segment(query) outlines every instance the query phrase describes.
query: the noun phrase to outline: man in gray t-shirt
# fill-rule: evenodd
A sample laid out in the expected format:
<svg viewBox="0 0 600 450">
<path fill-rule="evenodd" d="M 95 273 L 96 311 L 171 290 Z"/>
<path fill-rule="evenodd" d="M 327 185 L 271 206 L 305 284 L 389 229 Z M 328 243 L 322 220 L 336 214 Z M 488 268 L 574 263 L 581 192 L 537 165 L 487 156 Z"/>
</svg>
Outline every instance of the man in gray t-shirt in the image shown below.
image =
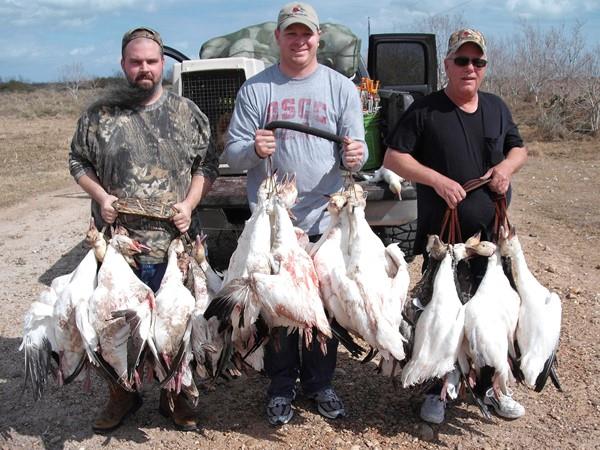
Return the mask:
<svg viewBox="0 0 600 450">
<path fill-rule="evenodd" d="M 233 116 L 230 123 L 224 156 L 227 163 L 235 169 L 248 171 L 248 197 L 252 208 L 256 201 L 258 187 L 266 175 L 268 157 L 272 158 L 274 168 L 281 175 L 287 173 L 297 175 L 298 203 L 291 210 L 296 219 L 295 225 L 303 229 L 313 241 L 325 230 L 329 221 L 325 195 L 339 191 L 343 184 L 341 164 L 353 172 L 361 168 L 367 157 L 361 106 L 354 84 L 344 76 L 318 63 L 317 56 L 320 32 L 317 14 L 310 5 L 303 3 L 289 3 L 280 10 L 275 37 L 280 49 L 280 61 L 247 81 L 239 91 Z M 310 350 L 303 347 L 303 355 L 298 354 L 298 332 L 287 335 L 287 329 L 280 330 L 277 349 L 270 340 L 265 353 L 265 371 L 271 380 L 267 410 L 269 422 L 274 425 L 286 423 L 293 417 L 291 403 L 295 396 L 295 383 L 299 375 L 304 394 L 316 401 L 319 413 L 333 419 L 345 415 L 344 407 L 331 385 L 336 360 L 337 340 L 328 341 L 327 355 L 323 357 L 317 345 Z M 263 129 L 272 120 L 283 120 L 303 124 L 345 137 L 343 145 L 295 131 L 280 129 L 275 132 Z"/>
</svg>

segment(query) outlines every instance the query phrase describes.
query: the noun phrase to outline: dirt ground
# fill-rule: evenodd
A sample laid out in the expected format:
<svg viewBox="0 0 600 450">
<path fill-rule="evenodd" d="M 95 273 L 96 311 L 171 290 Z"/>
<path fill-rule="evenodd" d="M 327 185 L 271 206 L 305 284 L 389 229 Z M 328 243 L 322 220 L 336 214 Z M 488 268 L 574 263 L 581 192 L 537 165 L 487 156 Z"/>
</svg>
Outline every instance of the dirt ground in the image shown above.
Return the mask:
<svg viewBox="0 0 600 450">
<path fill-rule="evenodd" d="M 408 448 L 494 449 L 499 448 L 598 448 L 600 444 L 600 354 L 600 248 L 598 244 L 600 223 L 600 154 L 597 143 L 530 144 L 532 158 L 514 180 L 515 195 L 510 210 L 511 221 L 516 224 L 530 267 L 540 281 L 560 294 L 563 302 L 562 333 L 559 354 L 559 373 L 565 392 L 560 394 L 551 384 L 540 394 L 516 385 L 515 396 L 528 409 L 525 418 L 511 422 L 496 418 L 486 421 L 468 400 L 449 406 L 445 424 L 429 426 L 418 420 L 419 391 L 395 389 L 389 380 L 375 374 L 372 365 L 362 365 L 341 349 L 334 383 L 350 414 L 341 421 L 328 421 L 317 414 L 312 403 L 300 396 L 295 403 L 296 414 L 291 423 L 279 428 L 268 427 L 264 412 L 266 379 L 258 375 L 221 384 L 216 390 L 200 397 L 201 430 L 194 432 L 175 431 L 169 421 L 159 415 L 157 385 L 145 387 L 143 407 L 110 436 L 94 435 L 89 424 L 105 401 L 104 385 L 95 377 L 92 393 L 85 393 L 78 382 L 60 389 L 52 379 L 43 399 L 34 403 L 30 392 L 23 392 L 23 354 L 17 351 L 21 341 L 23 315 L 37 295 L 54 277 L 72 270 L 85 253 L 80 244 L 88 222 L 89 201 L 74 183 L 64 178 L 56 188 L 40 179 L 40 189 L 35 188 L 36 173 L 22 192 L 16 184 L 10 194 L 21 201 L 16 205 L 0 208 L 0 302 L 3 306 L 0 318 L 0 366 L 0 448 L 94 449 L 111 448 L 207 448 L 216 449 L 291 448 L 365 449 Z M 66 166 L 66 146 L 75 123 L 73 117 L 44 119 L 49 143 L 39 133 L 34 136 L 41 148 L 64 146 L 61 155 Z M 28 128 L 10 129 L 0 124 L 0 150 L 5 164 L 13 148 L 28 146 Z M 421 259 L 417 258 L 410 266 L 415 279 Z M 55 155 L 45 162 L 55 171 Z M 42 172 L 45 155 L 35 162 Z M 15 165 L 4 173 L 18 171 Z M 29 129 L 37 129 L 34 122 Z"/>
</svg>

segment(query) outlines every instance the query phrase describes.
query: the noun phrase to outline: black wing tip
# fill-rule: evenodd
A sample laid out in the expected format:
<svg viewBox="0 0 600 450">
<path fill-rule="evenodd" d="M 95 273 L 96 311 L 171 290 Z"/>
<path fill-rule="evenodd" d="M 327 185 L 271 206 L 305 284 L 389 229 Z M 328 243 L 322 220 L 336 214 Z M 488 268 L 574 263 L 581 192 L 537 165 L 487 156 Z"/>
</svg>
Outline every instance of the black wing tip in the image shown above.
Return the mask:
<svg viewBox="0 0 600 450">
<path fill-rule="evenodd" d="M 51 362 L 52 360 L 52 350 L 50 342 L 45 336 L 39 346 L 32 344 L 29 338 L 24 347 L 25 369 L 25 377 L 23 387 L 23 393 L 26 389 L 30 384 L 34 401 L 38 401 L 42 398 L 48 381 L 48 374 L 52 372 Z"/>
<path fill-rule="evenodd" d="M 377 348 L 371 347 L 369 351 L 365 357 L 361 360 L 361 364 L 366 364 L 370 362 L 379 352 L 379 351 Z"/>
<path fill-rule="evenodd" d="M 229 296 L 219 296 L 221 297 L 216 297 L 210 302 L 205 311 L 203 315 L 206 320 L 210 319 L 212 317 L 217 317 L 221 322 L 226 320 L 230 316 L 232 311 L 233 311 L 234 305 L 233 301 L 231 301 Z"/>
<path fill-rule="evenodd" d="M 564 392 L 557 373 L 556 368 L 556 352 L 553 352 L 550 357 L 546 361 L 542 370 L 538 376 L 536 380 L 535 388 L 535 392 L 541 392 L 544 388 L 549 377 L 556 389 L 560 392 Z"/>
<path fill-rule="evenodd" d="M 336 321 L 332 320 L 330 324 L 333 336 L 338 339 L 341 344 L 348 350 L 353 357 L 359 358 L 365 353 L 365 349 L 356 342 L 347 330 L 343 327 Z"/>
<path fill-rule="evenodd" d="M 118 385 L 128 392 L 135 392 L 135 389 L 123 382 L 123 381 L 117 374 L 113 367 L 109 364 L 104 359 L 98 352 L 94 352 L 95 361 L 100 369 L 100 373 L 104 378 L 113 383 Z"/>
</svg>

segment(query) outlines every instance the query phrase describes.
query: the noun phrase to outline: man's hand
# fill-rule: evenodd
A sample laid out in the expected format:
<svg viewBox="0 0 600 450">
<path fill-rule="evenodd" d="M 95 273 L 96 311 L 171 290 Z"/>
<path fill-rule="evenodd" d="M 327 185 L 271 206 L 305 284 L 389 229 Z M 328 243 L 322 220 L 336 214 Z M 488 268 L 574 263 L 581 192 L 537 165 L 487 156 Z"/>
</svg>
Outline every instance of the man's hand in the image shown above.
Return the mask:
<svg viewBox="0 0 600 450">
<path fill-rule="evenodd" d="M 517 172 L 525 163 L 527 159 L 527 147 L 513 147 L 508 152 L 505 159 L 495 166 L 489 169 L 481 178 L 491 178 L 489 185 L 490 190 L 499 194 L 505 194 L 508 190 L 513 174 Z"/>
<path fill-rule="evenodd" d="M 100 208 L 102 219 L 108 224 L 114 223 L 116 219 L 118 214 L 112 205 L 112 204 L 119 199 L 111 194 L 107 194 L 100 203 Z"/>
<path fill-rule="evenodd" d="M 440 197 L 444 199 L 444 200 L 451 209 L 454 209 L 466 196 L 466 192 L 460 184 L 453 180 L 440 174 L 440 176 L 436 183 L 432 186 Z"/>
<path fill-rule="evenodd" d="M 187 202 L 184 201 L 179 203 L 174 204 L 173 206 L 178 212 L 172 219 L 174 223 L 177 228 L 182 234 L 188 231 L 191 223 L 191 217 L 192 209 Z"/>
<path fill-rule="evenodd" d="M 354 141 L 349 137 L 344 137 L 343 150 L 343 163 L 346 168 L 351 171 L 356 171 L 361 167 L 364 154 L 364 150 L 363 143 L 359 141 Z"/>
<path fill-rule="evenodd" d="M 511 176 L 511 172 L 504 167 L 502 163 L 499 164 L 489 169 L 481 178 L 484 179 L 490 177 L 492 178 L 488 185 L 491 190 L 496 193 L 501 194 L 505 194 L 509 188 Z"/>
<path fill-rule="evenodd" d="M 256 154 L 262 159 L 266 158 L 271 155 L 275 152 L 275 136 L 272 130 L 257 129 L 255 135 L 255 141 L 254 146 Z"/>
</svg>

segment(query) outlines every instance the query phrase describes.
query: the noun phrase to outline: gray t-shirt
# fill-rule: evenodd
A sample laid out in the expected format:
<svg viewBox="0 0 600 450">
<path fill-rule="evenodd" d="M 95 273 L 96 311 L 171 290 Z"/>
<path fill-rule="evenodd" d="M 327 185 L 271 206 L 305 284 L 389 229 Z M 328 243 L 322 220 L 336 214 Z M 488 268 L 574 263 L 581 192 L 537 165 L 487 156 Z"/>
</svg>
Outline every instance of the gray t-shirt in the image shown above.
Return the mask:
<svg viewBox="0 0 600 450">
<path fill-rule="evenodd" d="M 263 129 L 267 123 L 276 120 L 295 122 L 363 142 L 365 154 L 363 162 L 368 158 L 367 148 L 364 144 L 364 128 L 359 96 L 353 82 L 337 72 L 322 65 L 310 75 L 302 79 L 290 78 L 281 72 L 278 65 L 273 65 L 246 81 L 238 93 L 234 113 L 229 126 L 224 159 L 234 170 L 248 170 L 247 190 L 251 209 L 256 204 L 258 186 L 266 176 L 267 160 L 258 158 L 254 148 L 255 133 L 257 129 Z M 326 208 L 327 200 L 326 195 L 340 190 L 344 186 L 340 168 L 342 148 L 339 144 L 300 132 L 279 128 L 275 132 L 276 150 L 273 156 L 273 167 L 280 177 L 287 173 L 296 175 L 299 194 L 297 203 L 292 210 L 296 218 L 295 225 L 312 235 L 323 233 L 329 222 Z"/>
</svg>

